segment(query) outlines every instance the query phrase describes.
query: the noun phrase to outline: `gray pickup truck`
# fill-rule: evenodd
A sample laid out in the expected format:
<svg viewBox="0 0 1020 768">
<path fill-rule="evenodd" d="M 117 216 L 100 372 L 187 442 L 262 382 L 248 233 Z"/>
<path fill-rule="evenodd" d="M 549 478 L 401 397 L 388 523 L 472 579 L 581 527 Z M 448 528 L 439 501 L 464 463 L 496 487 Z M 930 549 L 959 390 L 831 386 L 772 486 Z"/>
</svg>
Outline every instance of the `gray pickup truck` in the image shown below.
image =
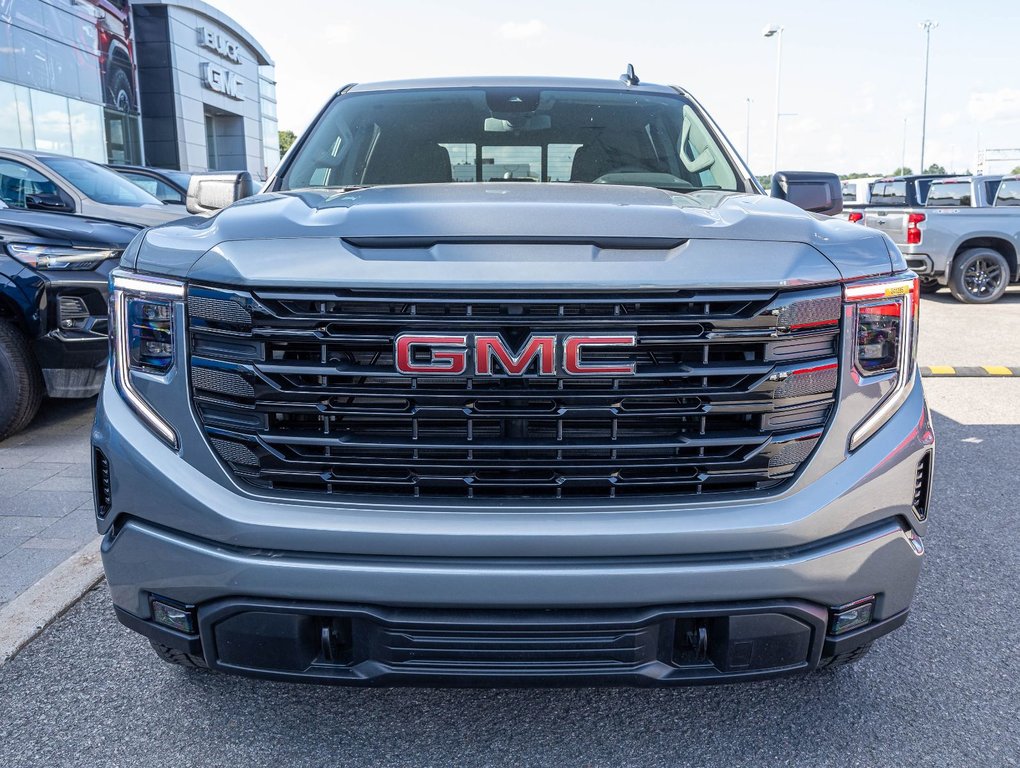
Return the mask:
<svg viewBox="0 0 1020 768">
<path fill-rule="evenodd" d="M 259 194 L 239 201 L 244 178 L 195 179 L 188 193 L 192 210 L 224 209 L 148 230 L 132 242 L 113 277 L 113 359 L 92 432 L 97 518 L 106 573 L 117 615 L 170 663 L 286 680 L 369 685 L 683 684 L 737 681 L 804 672 L 856 660 L 876 638 L 904 624 L 922 565 L 934 438 L 914 357 L 918 311 L 917 279 L 886 235 L 830 218 L 842 203 L 835 175 L 777 173 L 770 198 L 701 106 L 680 88 L 641 83 L 630 73 L 619 81 L 536 78 L 469 78 L 352 85 L 336 93 Z"/>
<path fill-rule="evenodd" d="M 903 253 L 908 265 L 921 277 L 921 292 L 930 293 L 948 285 L 955 299 L 969 303 L 992 303 L 1003 295 L 1010 282 L 1020 279 L 1017 257 L 1020 240 L 1020 211 L 1014 206 L 1020 182 L 1016 177 L 975 176 L 934 180 L 931 184 L 925 205 L 902 208 L 871 207 L 864 212 L 863 224 L 888 234 Z"/>
</svg>

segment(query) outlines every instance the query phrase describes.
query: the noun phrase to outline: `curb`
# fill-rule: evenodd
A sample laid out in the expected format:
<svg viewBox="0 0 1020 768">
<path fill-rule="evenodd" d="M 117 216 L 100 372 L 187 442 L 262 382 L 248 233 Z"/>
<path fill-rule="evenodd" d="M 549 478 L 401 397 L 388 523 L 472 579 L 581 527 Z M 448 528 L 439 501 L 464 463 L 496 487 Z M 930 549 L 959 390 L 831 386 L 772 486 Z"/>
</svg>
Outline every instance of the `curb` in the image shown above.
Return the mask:
<svg viewBox="0 0 1020 768">
<path fill-rule="evenodd" d="M 0 666 L 4 665 L 41 632 L 70 608 L 87 592 L 99 582 L 103 575 L 100 547 L 101 538 L 97 537 L 64 561 L 0 610 Z"/>
<path fill-rule="evenodd" d="M 920 367 L 921 376 L 934 378 L 939 377 L 1020 377 L 1020 367 L 994 366 L 950 366 L 942 365 L 936 366 Z"/>
</svg>

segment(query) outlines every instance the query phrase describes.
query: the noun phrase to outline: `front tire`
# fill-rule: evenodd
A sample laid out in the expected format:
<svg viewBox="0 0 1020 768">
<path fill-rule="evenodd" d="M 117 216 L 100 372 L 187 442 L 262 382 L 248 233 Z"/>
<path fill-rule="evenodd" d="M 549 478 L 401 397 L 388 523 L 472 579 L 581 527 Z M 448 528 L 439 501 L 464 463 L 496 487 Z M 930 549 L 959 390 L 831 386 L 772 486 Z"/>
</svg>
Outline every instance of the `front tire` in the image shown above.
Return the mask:
<svg viewBox="0 0 1020 768">
<path fill-rule="evenodd" d="M 0 441 L 24 429 L 35 416 L 40 406 L 44 390 L 44 383 L 38 366 L 31 352 L 27 339 L 14 324 L 6 320 L 0 320 L 0 406 Z"/>
<path fill-rule="evenodd" d="M 1010 273 L 1009 264 L 1001 253 L 988 248 L 975 248 L 964 251 L 954 260 L 948 285 L 955 299 L 965 303 L 986 304 L 995 302 L 1004 294 L 1010 281 Z"/>
<path fill-rule="evenodd" d="M 150 645 L 157 656 L 166 663 L 183 667 L 190 670 L 207 670 L 208 666 L 202 657 L 190 654 L 180 651 L 150 640 Z"/>
</svg>

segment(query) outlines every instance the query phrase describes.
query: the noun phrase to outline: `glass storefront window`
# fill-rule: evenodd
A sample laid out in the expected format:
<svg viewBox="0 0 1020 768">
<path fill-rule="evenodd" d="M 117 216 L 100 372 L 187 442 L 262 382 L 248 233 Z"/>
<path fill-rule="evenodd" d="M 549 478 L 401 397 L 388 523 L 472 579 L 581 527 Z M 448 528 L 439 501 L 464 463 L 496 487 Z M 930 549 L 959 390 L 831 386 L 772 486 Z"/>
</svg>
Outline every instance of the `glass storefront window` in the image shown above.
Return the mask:
<svg viewBox="0 0 1020 768">
<path fill-rule="evenodd" d="M 0 147 L 23 148 L 18 113 L 18 106 L 15 95 L 15 85 L 8 83 L 0 82 Z"/>
<path fill-rule="evenodd" d="M 73 152 L 71 137 L 71 129 L 67 98 L 42 91 L 31 91 L 32 113 L 37 150 L 69 155 Z"/>
<path fill-rule="evenodd" d="M 68 100 L 72 142 L 72 154 L 76 157 L 87 159 L 104 164 L 107 160 L 103 131 L 103 108 L 96 104 L 91 104 L 75 100 Z"/>
<path fill-rule="evenodd" d="M 109 162 L 121 164 L 141 164 L 139 121 L 137 117 L 110 109 L 104 109 L 106 132 L 106 155 Z"/>
<path fill-rule="evenodd" d="M 17 103 L 19 125 L 21 136 L 21 148 L 30 149 L 36 149 L 33 117 L 30 88 L 22 86 L 15 86 L 15 99 Z"/>
</svg>

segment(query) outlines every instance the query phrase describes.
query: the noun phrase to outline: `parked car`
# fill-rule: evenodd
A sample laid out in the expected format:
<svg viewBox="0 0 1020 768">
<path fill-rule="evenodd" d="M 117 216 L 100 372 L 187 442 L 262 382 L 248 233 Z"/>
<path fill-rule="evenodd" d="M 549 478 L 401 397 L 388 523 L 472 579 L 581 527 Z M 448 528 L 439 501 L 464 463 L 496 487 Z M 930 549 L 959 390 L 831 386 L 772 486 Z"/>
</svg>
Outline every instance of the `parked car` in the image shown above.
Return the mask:
<svg viewBox="0 0 1020 768">
<path fill-rule="evenodd" d="M 186 205 L 188 186 L 193 174 L 183 171 L 126 165 L 109 165 L 107 167 L 123 176 L 136 185 L 167 205 Z"/>
<path fill-rule="evenodd" d="M 942 179 L 932 182 L 925 206 L 901 208 L 894 211 L 870 210 L 865 218 L 866 226 L 877 228 L 889 235 L 903 254 L 908 264 L 921 278 L 921 292 L 931 293 L 947 285 L 955 298 L 966 303 L 991 303 L 1001 298 L 1010 283 L 1019 280 L 1017 254 L 1020 249 L 1020 211 L 1011 205 L 1019 186 L 1013 177 L 975 176 Z"/>
<path fill-rule="evenodd" d="M 179 207 L 168 206 L 121 176 L 98 164 L 86 160 L 55 154 L 24 150 L 0 149 L 0 200 L 10 207 L 61 213 L 75 213 L 90 217 L 148 226 L 172 221 L 187 214 Z"/>
<path fill-rule="evenodd" d="M 0 203 L 0 394 L 0 441 L 23 428 L 34 416 L 44 395 L 57 398 L 89 397 L 98 393 L 105 370 L 108 348 L 108 280 L 111 269 L 132 238 L 140 231 L 138 227 L 74 215 L 11 209 Z"/>
<path fill-rule="evenodd" d="M 641 83 L 629 72 L 621 81 L 538 78 L 466 78 L 348 86 L 334 96 L 257 196 L 239 201 L 248 173 L 196 179 L 190 209 L 215 213 L 149 229 L 133 243 L 112 276 L 117 341 L 92 432 L 97 516 L 107 580 L 119 620 L 150 639 L 158 656 L 173 663 L 285 680 L 354 684 L 687 684 L 758 679 L 848 663 L 906 620 L 923 559 L 933 438 L 914 353 L 919 305 L 916 279 L 886 235 L 830 218 L 843 204 L 835 174 L 776 173 L 769 198 L 699 104 L 682 89 Z M 527 163 L 527 172 L 492 181 L 491 165 Z M 454 182 L 451 158 L 474 158 L 473 171 Z"/>
</svg>

